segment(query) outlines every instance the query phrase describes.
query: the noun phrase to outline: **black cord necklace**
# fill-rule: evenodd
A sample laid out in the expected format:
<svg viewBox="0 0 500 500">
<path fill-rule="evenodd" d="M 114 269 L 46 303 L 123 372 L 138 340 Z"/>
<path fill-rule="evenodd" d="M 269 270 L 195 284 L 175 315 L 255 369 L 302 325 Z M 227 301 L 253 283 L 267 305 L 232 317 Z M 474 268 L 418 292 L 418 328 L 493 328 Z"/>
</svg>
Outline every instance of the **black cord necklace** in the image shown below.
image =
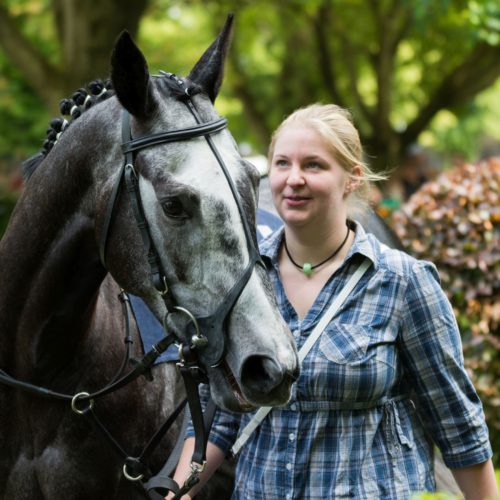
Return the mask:
<svg viewBox="0 0 500 500">
<path fill-rule="evenodd" d="M 286 253 L 289 259 L 293 265 L 302 270 L 303 273 L 308 277 L 312 275 L 312 271 L 317 268 L 321 266 L 334 257 L 338 254 L 343 247 L 347 241 L 349 234 L 349 227 L 347 227 L 347 232 L 345 237 L 343 241 L 337 249 L 328 257 L 316 265 L 312 265 L 310 262 L 306 262 L 302 265 L 300 265 L 294 261 L 287 247 L 286 238 L 284 238 L 284 245 Z"/>
</svg>

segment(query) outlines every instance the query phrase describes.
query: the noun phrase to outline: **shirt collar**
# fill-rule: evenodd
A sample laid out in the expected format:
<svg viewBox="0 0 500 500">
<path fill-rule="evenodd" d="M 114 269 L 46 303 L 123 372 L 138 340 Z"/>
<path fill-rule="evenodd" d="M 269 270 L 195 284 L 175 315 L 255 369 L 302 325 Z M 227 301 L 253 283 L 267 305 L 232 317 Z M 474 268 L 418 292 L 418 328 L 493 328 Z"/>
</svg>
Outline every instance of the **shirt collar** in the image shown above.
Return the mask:
<svg viewBox="0 0 500 500">
<path fill-rule="evenodd" d="M 346 257 L 345 262 L 349 261 L 355 254 L 360 254 L 370 259 L 373 263 L 376 269 L 378 266 L 377 254 L 372 237 L 365 230 L 359 222 L 355 221 L 351 221 L 354 226 L 355 232 L 355 239 Z M 284 227 L 281 227 L 266 238 L 259 244 L 260 252 L 265 261 L 269 262 L 273 267 L 277 268 L 279 250 L 283 239 L 284 231 Z"/>
</svg>

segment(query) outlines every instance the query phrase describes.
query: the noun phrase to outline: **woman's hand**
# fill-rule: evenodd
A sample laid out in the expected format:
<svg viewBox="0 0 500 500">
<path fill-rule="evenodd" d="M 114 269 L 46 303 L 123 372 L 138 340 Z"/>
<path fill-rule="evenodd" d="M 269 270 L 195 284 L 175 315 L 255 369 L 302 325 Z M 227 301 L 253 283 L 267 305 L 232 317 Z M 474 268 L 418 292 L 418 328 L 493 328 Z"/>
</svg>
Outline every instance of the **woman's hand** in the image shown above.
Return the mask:
<svg viewBox="0 0 500 500">
<path fill-rule="evenodd" d="M 224 460 L 224 453 L 216 446 L 209 442 L 207 443 L 207 461 L 204 469 L 200 476 L 200 481 L 187 493 L 181 497 L 181 500 L 191 500 L 204 485 Z M 191 473 L 191 460 L 194 450 L 194 438 L 188 438 L 184 443 L 180 458 L 173 478 L 178 484 L 182 486 Z M 175 495 L 172 491 L 164 498 L 171 500 Z"/>
<path fill-rule="evenodd" d="M 164 498 L 167 500 L 171 500 L 175 495 L 173 492 L 169 492 L 169 494 Z M 192 500 L 189 494 L 186 494 L 182 496 L 180 500 Z"/>
</svg>

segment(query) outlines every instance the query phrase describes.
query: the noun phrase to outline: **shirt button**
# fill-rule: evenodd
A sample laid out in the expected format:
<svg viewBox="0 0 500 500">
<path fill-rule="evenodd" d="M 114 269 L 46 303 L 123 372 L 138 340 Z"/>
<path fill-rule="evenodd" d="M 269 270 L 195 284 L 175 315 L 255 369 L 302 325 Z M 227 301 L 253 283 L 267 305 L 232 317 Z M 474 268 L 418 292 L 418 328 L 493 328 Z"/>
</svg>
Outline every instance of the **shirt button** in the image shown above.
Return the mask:
<svg viewBox="0 0 500 500">
<path fill-rule="evenodd" d="M 290 405 L 290 408 L 292 411 L 296 411 L 297 409 L 297 405 L 298 404 L 294 403 Z"/>
<path fill-rule="evenodd" d="M 296 336 L 300 335 L 300 330 L 294 330 L 293 333 L 294 336 Z"/>
<path fill-rule="evenodd" d="M 295 435 L 294 433 L 290 433 L 289 435 L 289 439 L 290 441 L 294 441 L 295 439 Z"/>
<path fill-rule="evenodd" d="M 286 464 L 286 468 L 289 472 L 292 468 L 292 464 L 288 463 Z"/>
</svg>

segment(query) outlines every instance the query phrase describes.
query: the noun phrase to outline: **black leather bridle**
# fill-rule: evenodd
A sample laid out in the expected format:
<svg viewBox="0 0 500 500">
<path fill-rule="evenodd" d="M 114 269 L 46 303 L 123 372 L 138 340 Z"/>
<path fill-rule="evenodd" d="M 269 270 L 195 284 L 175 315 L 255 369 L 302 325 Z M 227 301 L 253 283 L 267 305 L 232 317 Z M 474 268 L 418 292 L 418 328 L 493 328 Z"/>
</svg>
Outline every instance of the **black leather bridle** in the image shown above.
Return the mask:
<svg viewBox="0 0 500 500">
<path fill-rule="evenodd" d="M 180 361 L 178 365 L 184 380 L 195 433 L 195 448 L 191 465 L 191 475 L 181 489 L 169 477 L 160 485 L 162 493 L 168 489 L 176 491 L 175 498 L 179 498 L 195 484 L 204 465 L 207 440 L 214 408 L 211 402 L 203 416 L 198 393 L 198 383 L 207 379 L 198 359 L 206 366 L 217 367 L 222 363 L 227 343 L 226 320 L 252 274 L 256 263 L 264 266 L 256 246 L 239 194 L 224 162 L 212 139 L 211 135 L 224 129 L 227 125 L 227 120 L 223 118 L 203 122 L 190 96 L 186 84 L 171 73 L 162 72 L 163 76 L 173 80 L 185 94 L 184 102 L 196 122 L 190 127 L 132 138 L 128 111 L 123 111 L 122 130 L 122 149 L 125 159 L 113 187 L 104 217 L 99 245 L 100 258 L 105 268 L 107 241 L 119 194 L 124 183 L 126 187 L 150 266 L 151 280 L 163 298 L 167 309 L 164 325 L 171 314 L 182 314 L 189 319 L 185 335 L 182 339 L 169 332 L 140 359 L 135 361 L 134 369 L 124 374 L 126 361 L 111 382 L 101 389 L 91 393 L 65 394 L 18 380 L 0 369 L 0 382 L 23 391 L 47 398 L 70 401 L 72 410 L 77 414 L 92 417 L 92 421 L 109 439 L 112 445 L 125 459 L 123 472 L 127 479 L 141 482 L 151 498 L 164 498 L 142 481 L 152 477 L 146 462 L 185 405 L 186 401 L 181 402 L 172 414 L 151 439 L 138 457 L 130 457 L 114 439 L 99 419 L 94 410 L 95 400 L 118 390 L 142 375 L 147 374 L 157 358 L 174 342 L 179 344 Z M 196 317 L 187 309 L 177 304 L 169 289 L 159 253 L 152 238 L 140 195 L 137 175 L 134 167 L 135 155 L 140 150 L 162 144 L 188 140 L 199 137 L 204 137 L 224 174 L 238 208 L 246 239 L 249 261 L 241 275 L 213 313 L 206 316 Z M 130 305 L 126 292 L 119 294 L 125 313 L 127 330 L 125 341 L 130 342 L 131 337 L 129 331 Z"/>
<path fill-rule="evenodd" d="M 124 178 L 138 228 L 139 228 L 150 267 L 152 282 L 163 298 L 169 314 L 180 312 L 187 316 L 191 324 L 191 334 L 189 339 L 179 339 L 183 344 L 187 340 L 191 348 L 195 347 L 198 356 L 206 366 L 215 367 L 219 366 L 224 356 L 227 342 L 227 334 L 224 325 L 228 316 L 246 285 L 257 263 L 264 267 L 249 226 L 241 200 L 224 160 L 214 144 L 211 135 L 224 129 L 227 125 L 227 119 L 221 118 L 207 122 L 203 122 L 189 95 L 186 83 L 170 73 L 162 73 L 168 78 L 176 82 L 186 95 L 185 104 L 195 120 L 195 126 L 133 138 L 130 129 L 130 117 L 127 111 L 123 112 L 122 131 L 122 149 L 125 156 L 125 161 L 112 191 L 101 233 L 100 250 L 101 261 L 105 264 L 107 238 L 120 187 Z M 170 292 L 159 254 L 152 238 L 142 204 L 137 175 L 134 168 L 135 154 L 140 150 L 161 144 L 189 140 L 198 137 L 204 137 L 224 174 L 236 203 L 243 225 L 250 260 L 242 274 L 214 312 L 208 316 L 196 317 L 183 307 L 177 305 Z"/>
</svg>

